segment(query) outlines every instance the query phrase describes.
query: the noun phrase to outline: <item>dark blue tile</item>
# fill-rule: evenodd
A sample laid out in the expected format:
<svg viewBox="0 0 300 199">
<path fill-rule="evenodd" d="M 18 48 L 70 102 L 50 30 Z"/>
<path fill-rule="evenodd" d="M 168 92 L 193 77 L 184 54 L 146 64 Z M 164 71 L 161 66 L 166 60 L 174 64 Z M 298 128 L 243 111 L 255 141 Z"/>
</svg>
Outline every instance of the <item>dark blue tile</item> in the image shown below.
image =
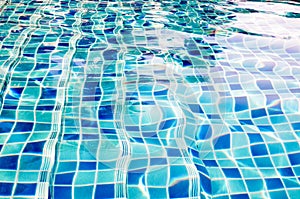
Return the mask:
<svg viewBox="0 0 300 199">
<path fill-rule="evenodd" d="M 294 174 L 292 169 L 290 168 L 279 168 L 277 169 L 281 175 L 282 176 L 295 176 L 295 174 Z"/>
<path fill-rule="evenodd" d="M 216 161 L 214 160 L 203 160 L 204 165 L 208 167 L 218 167 L 218 165 Z"/>
<path fill-rule="evenodd" d="M 251 119 L 245 120 L 247 119 L 242 119 L 244 120 L 239 120 L 240 124 L 243 125 L 254 125 Z"/>
<path fill-rule="evenodd" d="M 39 141 L 41 142 L 37 142 L 27 143 L 25 148 L 23 152 L 26 153 L 33 153 L 42 154 L 44 147 L 45 141 Z"/>
<path fill-rule="evenodd" d="M 72 185 L 73 180 L 75 173 L 76 172 L 70 172 L 72 173 L 56 174 L 55 177 L 55 184 L 58 185 L 64 184 L 65 185 Z"/>
<path fill-rule="evenodd" d="M 24 89 L 24 87 L 19 87 L 17 88 L 10 88 L 10 92 L 13 93 L 13 96 L 17 96 L 18 99 L 21 95 Z"/>
<path fill-rule="evenodd" d="M 224 173 L 227 178 L 241 178 L 241 175 L 238 169 L 234 168 L 224 168 L 222 169 Z"/>
<path fill-rule="evenodd" d="M 54 186 L 54 191 L 53 198 L 56 199 L 71 199 L 72 197 L 72 187 L 68 187 Z"/>
<path fill-rule="evenodd" d="M 168 89 L 163 89 L 165 90 L 157 91 L 154 92 L 154 96 L 166 96 L 168 93 Z"/>
<path fill-rule="evenodd" d="M 258 144 L 256 145 L 252 145 L 251 148 L 251 152 L 253 156 L 257 156 L 268 155 L 268 152 L 265 144 Z"/>
<path fill-rule="evenodd" d="M 193 157 L 197 157 L 198 158 L 200 154 L 198 150 L 190 149 L 189 150 Z"/>
<path fill-rule="evenodd" d="M 53 111 L 54 107 L 55 106 L 51 106 L 47 105 L 48 106 L 38 106 L 37 105 L 36 110 L 43 111 Z"/>
<path fill-rule="evenodd" d="M 272 178 L 270 179 L 265 179 L 267 186 L 268 190 L 271 190 L 283 188 L 283 185 L 280 179 L 278 178 Z"/>
<path fill-rule="evenodd" d="M 6 183 L 0 182 L 0 196 L 11 196 L 13 187 L 14 185 L 14 183 Z"/>
<path fill-rule="evenodd" d="M 236 112 L 246 110 L 248 109 L 248 102 L 247 97 L 235 97 L 235 110 Z"/>
<path fill-rule="evenodd" d="M 114 106 L 112 105 L 108 105 L 110 106 L 100 106 L 98 112 L 98 117 L 101 121 L 101 119 L 104 120 L 109 120 L 113 119 L 114 111 L 113 113 L 114 109 Z"/>
<path fill-rule="evenodd" d="M 257 125 L 258 129 L 262 132 L 275 132 L 275 131 L 272 126 L 268 125 Z"/>
<path fill-rule="evenodd" d="M 261 109 L 252 110 L 251 113 L 252 118 L 257 118 L 267 116 L 266 110 L 263 108 Z"/>
<path fill-rule="evenodd" d="M 9 110 L 13 109 L 13 110 L 17 109 L 18 106 L 16 105 L 12 105 L 4 104 L 3 107 L 3 109 L 11 109 Z M 1 124 L 5 122 L 0 122 L 0 134 L 1 132 Z"/>
<path fill-rule="evenodd" d="M 17 123 L 14 129 L 14 132 L 28 132 L 32 131 L 34 123 L 24 122 L 17 122 Z"/>
<path fill-rule="evenodd" d="M 259 142 L 262 143 L 264 142 L 262 136 L 260 134 L 256 133 L 250 133 L 246 134 L 248 135 L 250 142 L 250 144 Z"/>
<path fill-rule="evenodd" d="M 161 130 L 163 130 L 176 126 L 177 122 L 177 119 L 169 119 L 171 120 L 166 120 L 161 122 L 159 128 Z"/>
<path fill-rule="evenodd" d="M 95 194 L 95 198 L 115 198 L 114 192 L 115 188 L 114 184 L 100 184 L 102 185 L 97 185 L 96 188 Z"/>
<path fill-rule="evenodd" d="M 290 154 L 288 155 L 290 163 L 292 164 L 290 165 L 300 165 L 300 153 L 296 153 L 294 154 Z"/>
<path fill-rule="evenodd" d="M 4 156 L 0 157 L 0 169 L 8 169 L 15 170 L 17 169 L 19 156 L 15 155 L 11 156 Z"/>
<path fill-rule="evenodd" d="M 142 138 L 134 137 L 130 137 L 130 141 L 132 142 L 139 143 L 144 143 L 144 140 Z"/>
<path fill-rule="evenodd" d="M 197 169 L 200 173 L 201 174 L 207 174 L 205 175 L 209 176 L 209 174 L 205 166 L 204 165 L 195 163 L 195 165 Z M 207 180 L 209 180 L 208 178 Z"/>
<path fill-rule="evenodd" d="M 56 96 L 57 90 L 54 88 L 42 88 L 42 92 L 41 99 L 51 99 L 56 98 Z"/>
<path fill-rule="evenodd" d="M 29 184 L 20 184 L 22 183 L 18 184 L 17 185 L 15 192 L 15 195 L 31 196 L 34 196 L 36 191 L 36 188 L 37 184 L 27 183 Z"/>
<path fill-rule="evenodd" d="M 293 123 L 291 124 L 294 130 L 297 131 L 295 130 L 300 130 L 300 122 L 296 122 L 298 123 Z"/>
<path fill-rule="evenodd" d="M 7 133 L 11 131 L 14 124 L 14 122 L 2 122 L 1 120 L 0 125 L 0 133 Z"/>
<path fill-rule="evenodd" d="M 41 46 L 38 48 L 38 52 L 36 53 L 49 53 L 55 49 L 55 47 L 53 46 Z"/>
<path fill-rule="evenodd" d="M 243 130 L 241 126 L 236 125 L 232 125 L 231 127 L 230 125 L 230 130 L 233 132 L 243 132 Z"/>
<path fill-rule="evenodd" d="M 96 162 L 80 162 L 79 166 L 79 170 L 96 170 Z"/>
<path fill-rule="evenodd" d="M 92 45 L 95 41 L 95 38 L 91 37 L 84 37 L 79 40 L 78 45 L 87 46 L 91 46 L 91 43 Z"/>
<path fill-rule="evenodd" d="M 106 134 L 116 134 L 116 130 L 114 129 L 101 129 L 101 131 L 100 129 L 101 133 Z"/>
<path fill-rule="evenodd" d="M 201 125 L 201 126 L 196 136 L 196 140 L 204 140 L 209 139 L 212 135 L 212 129 L 210 125 Z"/>
<path fill-rule="evenodd" d="M 145 180 L 144 175 L 146 173 L 142 172 L 130 171 L 129 173 L 128 171 L 127 179 L 127 183 L 131 185 L 137 185 L 141 182 L 143 182 L 143 184 L 145 184 Z"/>
<path fill-rule="evenodd" d="M 235 195 L 231 195 L 231 199 L 250 199 L 249 195 L 247 194 L 233 194 Z"/>
<path fill-rule="evenodd" d="M 63 139 L 66 140 L 79 140 L 80 139 L 80 135 L 78 134 L 64 134 Z"/>
<path fill-rule="evenodd" d="M 224 135 L 214 139 L 213 141 L 214 145 L 214 147 L 216 150 L 221 149 L 226 149 L 230 148 L 231 143 L 230 138 L 230 134 L 225 134 L 227 135 Z"/>
<path fill-rule="evenodd" d="M 183 180 L 176 183 L 176 184 L 170 187 L 169 188 L 169 194 L 170 198 L 188 198 L 189 196 L 189 181 L 187 180 Z"/>
<path fill-rule="evenodd" d="M 185 67 L 192 66 L 193 65 L 191 60 L 182 60 L 182 64 L 184 68 Z"/>
</svg>

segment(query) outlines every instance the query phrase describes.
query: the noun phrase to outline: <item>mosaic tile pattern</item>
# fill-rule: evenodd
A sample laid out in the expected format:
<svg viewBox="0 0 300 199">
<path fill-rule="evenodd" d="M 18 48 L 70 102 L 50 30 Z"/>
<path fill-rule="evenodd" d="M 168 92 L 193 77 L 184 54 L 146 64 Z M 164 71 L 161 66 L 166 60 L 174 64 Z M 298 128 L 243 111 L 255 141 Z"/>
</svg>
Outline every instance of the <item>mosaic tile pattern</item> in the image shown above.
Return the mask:
<svg viewBox="0 0 300 199">
<path fill-rule="evenodd" d="M 0 198 L 203 198 L 300 198 L 300 38 L 300 4 L 295 1 L 284 2 L 206 1 L 140 1 L 12 0 L 0 2 Z"/>
</svg>

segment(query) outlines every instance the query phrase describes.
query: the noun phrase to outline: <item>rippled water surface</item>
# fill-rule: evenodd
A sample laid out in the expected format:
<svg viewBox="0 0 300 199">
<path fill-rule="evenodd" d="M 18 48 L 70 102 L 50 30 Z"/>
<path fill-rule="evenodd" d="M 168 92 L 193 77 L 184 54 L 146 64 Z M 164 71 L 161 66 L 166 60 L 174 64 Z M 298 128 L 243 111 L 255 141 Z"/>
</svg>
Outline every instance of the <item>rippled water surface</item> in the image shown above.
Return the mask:
<svg viewBox="0 0 300 199">
<path fill-rule="evenodd" d="M 0 5 L 0 198 L 137 198 L 216 198 L 220 199 L 233 198 L 299 198 L 300 192 L 300 5 L 297 1 L 232 1 L 214 0 L 198 1 L 192 0 L 156 1 L 30 0 L 1 0 Z"/>
</svg>

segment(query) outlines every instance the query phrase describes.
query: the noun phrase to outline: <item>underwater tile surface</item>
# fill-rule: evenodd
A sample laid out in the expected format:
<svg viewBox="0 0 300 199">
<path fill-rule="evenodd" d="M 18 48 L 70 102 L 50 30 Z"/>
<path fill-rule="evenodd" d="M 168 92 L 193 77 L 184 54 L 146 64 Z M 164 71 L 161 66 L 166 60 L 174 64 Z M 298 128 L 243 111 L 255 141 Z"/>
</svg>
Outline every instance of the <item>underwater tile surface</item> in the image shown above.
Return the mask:
<svg viewBox="0 0 300 199">
<path fill-rule="evenodd" d="M 300 4 L 295 1 L 266 1 L 182 0 L 167 1 L 148 0 L 123 1 L 69 0 L 1 0 L 0 5 L 0 198 L 87 198 L 218 198 L 283 198 L 298 199 L 300 194 Z"/>
</svg>

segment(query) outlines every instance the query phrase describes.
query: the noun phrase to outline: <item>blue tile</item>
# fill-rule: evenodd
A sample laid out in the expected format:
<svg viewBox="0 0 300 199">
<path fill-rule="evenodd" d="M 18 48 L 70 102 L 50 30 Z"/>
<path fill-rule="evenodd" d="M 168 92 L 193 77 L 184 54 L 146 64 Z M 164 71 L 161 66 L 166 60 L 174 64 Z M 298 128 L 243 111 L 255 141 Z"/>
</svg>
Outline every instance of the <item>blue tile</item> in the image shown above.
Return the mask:
<svg viewBox="0 0 300 199">
<path fill-rule="evenodd" d="M 15 155 L 11 156 L 4 156 L 0 157 L 0 169 L 4 169 L 15 170 L 17 169 L 19 156 Z"/>
<path fill-rule="evenodd" d="M 223 149 L 227 149 L 230 148 L 231 143 L 230 138 L 231 137 L 230 134 L 225 134 L 227 135 L 224 135 L 214 139 L 213 141 L 214 145 L 214 148 L 217 150 Z"/>
<path fill-rule="evenodd" d="M 296 153 L 294 154 L 290 154 L 288 155 L 290 163 L 292 164 L 290 165 L 300 165 L 300 153 Z"/>
<path fill-rule="evenodd" d="M 238 169 L 234 168 L 222 168 L 222 169 L 224 173 L 227 178 L 241 178 L 241 175 Z"/>
<path fill-rule="evenodd" d="M 295 176 L 295 175 L 292 170 L 291 168 L 279 168 L 277 169 L 278 171 L 281 175 L 282 176 Z"/>
<path fill-rule="evenodd" d="M 200 105 L 198 104 L 189 104 L 189 108 L 190 108 L 192 112 L 197 113 L 204 113 L 204 112 Z"/>
<path fill-rule="evenodd" d="M 114 186 L 115 188 L 114 184 L 100 184 L 102 185 L 97 185 L 96 188 L 95 194 L 95 198 L 114 198 L 114 189 L 115 191 Z"/>
<path fill-rule="evenodd" d="M 14 124 L 14 122 L 2 122 L 1 120 L 0 125 L 0 133 L 7 133 L 11 131 Z"/>
<path fill-rule="evenodd" d="M 260 109 L 252 110 L 251 113 L 252 118 L 257 118 L 267 116 L 266 110 L 263 108 L 264 109 Z"/>
<path fill-rule="evenodd" d="M 177 122 L 177 119 L 169 119 L 171 120 L 166 120 L 160 123 L 159 129 L 162 130 L 163 130 L 176 126 Z"/>
<path fill-rule="evenodd" d="M 80 162 L 79 166 L 79 170 L 96 170 L 96 162 Z"/>
<path fill-rule="evenodd" d="M 231 195 L 231 199 L 250 199 L 249 195 L 247 194 L 233 194 L 235 195 Z"/>
<path fill-rule="evenodd" d="M 248 136 L 251 144 L 252 143 L 258 143 L 256 142 L 260 143 L 262 143 L 265 141 L 263 140 L 261 135 L 256 133 L 249 133 L 247 134 Z"/>
<path fill-rule="evenodd" d="M 212 187 L 210 179 L 204 175 L 200 174 L 200 181 L 201 189 L 202 189 L 206 192 L 204 193 L 211 194 L 212 194 Z"/>
<path fill-rule="evenodd" d="M 268 152 L 265 144 L 255 144 L 257 145 L 252 145 L 251 148 L 251 152 L 253 156 L 259 156 L 268 155 Z"/>
<path fill-rule="evenodd" d="M 65 187 L 59 186 L 55 186 L 54 189 L 54 193 L 52 197 L 51 198 L 53 197 L 55 199 L 63 199 L 61 198 L 67 199 L 71 199 L 72 197 L 72 187 Z"/>
<path fill-rule="evenodd" d="M 55 184 L 58 185 L 64 184 L 65 185 L 72 185 L 73 180 L 75 173 L 76 172 L 70 172 L 72 173 L 56 174 L 55 177 Z"/>
<path fill-rule="evenodd" d="M 169 194 L 170 198 L 188 198 L 189 196 L 189 181 L 187 180 L 183 180 L 178 182 L 174 185 L 169 187 Z"/>
<path fill-rule="evenodd" d="M 265 179 L 268 189 L 271 190 L 283 188 L 283 185 L 280 179 L 278 178 L 273 178 L 269 179 Z"/>
<path fill-rule="evenodd" d="M 145 174 L 144 172 L 140 173 L 142 172 L 130 171 L 132 172 L 128 172 L 127 177 L 127 183 L 131 185 L 139 185 L 141 181 L 145 186 Z"/>
<path fill-rule="evenodd" d="M 114 113 L 113 112 L 114 110 L 114 106 L 112 105 L 110 106 L 100 106 L 99 109 L 98 114 L 98 118 L 104 120 L 109 120 L 113 119 L 114 115 L 113 117 Z"/>
<path fill-rule="evenodd" d="M 249 109 L 248 108 L 248 102 L 247 97 L 235 97 L 235 111 L 237 112 L 245 110 Z"/>
<path fill-rule="evenodd" d="M 34 196 L 36 191 L 37 184 L 29 183 L 23 184 L 19 183 L 19 185 L 18 183 L 15 191 L 15 195 L 30 196 Z"/>
<path fill-rule="evenodd" d="M 258 86 L 261 90 L 268 90 L 273 89 L 273 88 L 272 84 L 270 80 L 257 80 L 256 82 Z"/>
<path fill-rule="evenodd" d="M 196 139 L 199 140 L 205 140 L 211 138 L 212 134 L 212 127 L 209 125 L 201 125 L 199 130 L 197 134 L 196 135 Z"/>
<path fill-rule="evenodd" d="M 42 99 L 55 99 L 56 97 L 57 90 L 54 88 L 42 88 L 41 100 Z"/>
<path fill-rule="evenodd" d="M 17 122 L 15 127 L 14 128 L 14 132 L 25 132 L 32 131 L 34 123 L 26 122 Z"/>
<path fill-rule="evenodd" d="M 9 196 L 11 195 L 14 184 L 15 183 L 8 183 L 0 182 L 0 196 Z"/>
<path fill-rule="evenodd" d="M 203 160 L 203 164 L 204 162 L 205 166 L 210 167 L 218 167 L 218 165 L 216 161 L 214 160 Z"/>
<path fill-rule="evenodd" d="M 26 153 L 37 153 L 41 154 L 43 152 L 45 141 L 39 141 L 41 142 L 37 142 L 27 143 L 26 146 L 27 147 L 25 147 L 23 152 Z"/>
</svg>

